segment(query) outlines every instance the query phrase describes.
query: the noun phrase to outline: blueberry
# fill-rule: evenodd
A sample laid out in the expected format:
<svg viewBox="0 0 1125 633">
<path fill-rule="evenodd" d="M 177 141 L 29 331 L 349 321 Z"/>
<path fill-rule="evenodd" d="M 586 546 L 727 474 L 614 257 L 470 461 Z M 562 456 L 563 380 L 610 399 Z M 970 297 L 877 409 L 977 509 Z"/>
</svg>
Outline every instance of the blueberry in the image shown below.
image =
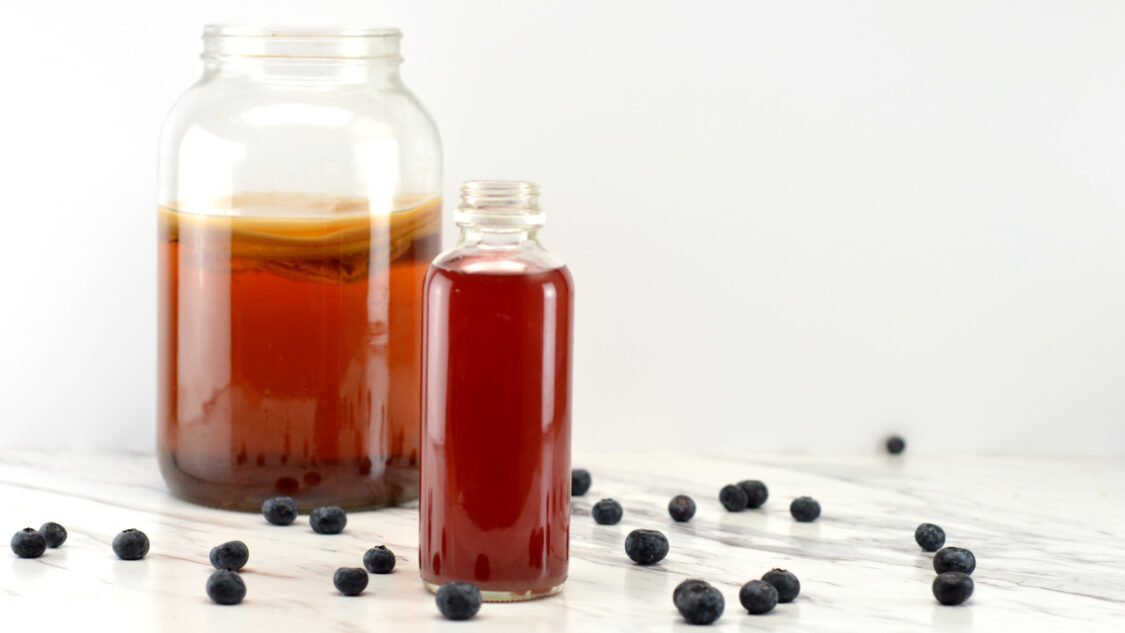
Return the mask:
<svg viewBox="0 0 1125 633">
<path fill-rule="evenodd" d="M 571 476 L 571 496 L 584 496 L 591 486 L 592 480 L 590 473 L 584 469 L 572 469 Z"/>
<path fill-rule="evenodd" d="M 658 531 L 646 529 L 634 529 L 627 537 L 625 541 L 625 550 L 630 559 L 641 565 L 649 565 L 657 563 L 666 557 L 669 551 L 669 542 L 665 535 Z"/>
<path fill-rule="evenodd" d="M 790 507 L 790 514 L 799 522 L 811 522 L 816 520 L 821 514 L 821 508 L 819 503 L 815 499 L 805 496 L 792 500 Z"/>
<path fill-rule="evenodd" d="M 934 570 L 939 574 L 947 572 L 960 572 L 971 575 L 975 569 L 976 563 L 974 554 L 970 551 L 966 549 L 955 547 L 946 547 L 935 554 L 933 561 Z"/>
<path fill-rule="evenodd" d="M 922 550 L 928 552 L 934 552 L 941 548 L 945 542 L 946 536 L 942 528 L 934 524 L 928 523 L 923 523 L 916 528 L 915 535 L 915 540 Z"/>
<path fill-rule="evenodd" d="M 320 534 L 340 534 L 344 529 L 347 522 L 347 517 L 345 513 L 340 507 L 333 506 L 315 508 L 309 515 L 310 525 L 314 531 Z"/>
<path fill-rule="evenodd" d="M 219 570 L 238 571 L 246 565 L 249 557 L 249 553 L 247 545 L 241 541 L 230 541 L 214 547 L 210 550 L 209 558 L 211 563 L 214 568 Z"/>
<path fill-rule="evenodd" d="M 886 441 L 886 449 L 890 454 L 897 455 L 902 453 L 905 449 L 905 440 L 900 436 L 895 435 L 890 437 Z"/>
<path fill-rule="evenodd" d="M 145 533 L 139 530 L 133 529 L 126 529 L 115 536 L 112 544 L 112 548 L 115 554 L 122 560 L 138 560 L 144 558 L 149 551 L 150 545 L 149 539 Z"/>
<path fill-rule="evenodd" d="M 623 513 L 621 505 L 613 499 L 603 499 L 594 504 L 591 510 L 591 515 L 598 524 L 605 525 L 614 525 L 621 521 Z"/>
<path fill-rule="evenodd" d="M 736 485 L 747 494 L 748 502 L 747 508 L 753 509 L 761 507 L 768 500 L 768 489 L 761 481 L 755 480 L 743 480 Z"/>
<path fill-rule="evenodd" d="M 954 571 L 941 573 L 936 576 L 932 585 L 932 590 L 935 597 L 941 604 L 949 606 L 962 604 L 972 595 L 974 588 L 974 581 L 968 574 Z"/>
<path fill-rule="evenodd" d="M 671 499 L 668 505 L 668 511 L 673 520 L 677 522 L 687 522 L 693 517 L 696 511 L 696 504 L 688 495 L 677 495 Z"/>
<path fill-rule="evenodd" d="M 282 526 L 292 524 L 296 519 L 298 515 L 297 503 L 290 497 L 283 496 L 265 500 L 262 506 L 262 513 L 269 523 Z"/>
<path fill-rule="evenodd" d="M 212 573 L 209 577 L 206 584 L 206 591 L 210 599 L 214 602 L 221 605 L 232 605 L 240 603 L 244 599 L 246 592 L 245 583 L 237 572 L 226 570 L 219 570 Z"/>
<path fill-rule="evenodd" d="M 396 559 L 393 552 L 383 545 L 379 545 L 366 551 L 363 557 L 363 564 L 367 571 L 373 574 L 389 574 L 394 568 L 396 563 Z"/>
<path fill-rule="evenodd" d="M 733 484 L 729 484 L 720 489 L 719 499 L 724 508 L 732 512 L 736 512 L 744 510 L 748 506 L 749 498 L 746 492 L 738 486 Z"/>
<path fill-rule="evenodd" d="M 716 621 L 723 613 L 725 602 L 721 592 L 706 582 L 698 581 L 687 581 L 693 583 L 687 586 L 681 585 L 683 589 L 676 589 L 680 592 L 678 597 L 674 597 L 675 606 L 686 621 L 692 624 L 707 625 Z"/>
<path fill-rule="evenodd" d="M 778 602 L 783 603 L 791 602 L 800 594 L 800 583 L 797 577 L 793 573 L 783 569 L 776 568 L 762 575 L 762 580 L 770 584 L 777 590 L 778 596 Z"/>
<path fill-rule="evenodd" d="M 744 608 L 751 614 L 757 615 L 767 613 L 774 609 L 779 600 L 779 594 L 776 588 L 769 583 L 762 580 L 751 580 L 742 586 L 739 593 L 739 599 Z"/>
<path fill-rule="evenodd" d="M 64 544 L 68 536 L 66 529 L 60 524 L 52 522 L 48 522 L 43 524 L 39 529 L 39 533 L 43 535 L 49 548 L 56 548 Z"/>
<path fill-rule="evenodd" d="M 360 594 L 368 585 L 368 575 L 364 568 L 340 568 L 335 571 L 333 578 L 334 585 L 338 591 L 347 596 L 355 596 Z"/>
<path fill-rule="evenodd" d="M 42 555 L 47 547 L 47 541 L 43 534 L 29 527 L 27 527 L 15 533 L 12 537 L 10 543 L 12 551 L 20 558 L 36 558 Z"/>
<path fill-rule="evenodd" d="M 673 596 L 674 605 L 679 609 L 681 608 L 681 599 L 687 590 L 697 585 L 709 586 L 709 583 L 700 579 L 688 579 L 683 581 L 674 589 Z"/>
<path fill-rule="evenodd" d="M 451 620 L 466 620 L 472 618 L 480 609 L 482 602 L 481 592 L 474 584 L 463 582 L 450 582 L 441 586 L 437 591 L 435 600 L 439 610 L 444 617 Z"/>
</svg>

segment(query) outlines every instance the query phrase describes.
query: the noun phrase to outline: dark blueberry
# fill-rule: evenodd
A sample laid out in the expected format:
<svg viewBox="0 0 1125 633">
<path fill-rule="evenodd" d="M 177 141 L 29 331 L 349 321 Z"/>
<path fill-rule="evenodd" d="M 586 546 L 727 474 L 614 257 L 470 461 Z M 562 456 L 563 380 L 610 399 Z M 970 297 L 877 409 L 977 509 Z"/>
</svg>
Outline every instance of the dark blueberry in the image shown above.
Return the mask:
<svg viewBox="0 0 1125 633">
<path fill-rule="evenodd" d="M 126 529 L 115 536 L 112 546 L 114 552 L 121 560 L 138 560 L 144 558 L 149 551 L 150 543 L 146 534 L 139 530 L 133 529 Z"/>
<path fill-rule="evenodd" d="M 692 624 L 707 625 L 716 621 L 723 613 L 725 602 L 721 592 L 710 584 L 699 581 L 683 587 L 678 597 L 674 597 L 675 606 L 686 621 Z"/>
<path fill-rule="evenodd" d="M 474 584 L 463 582 L 450 582 L 441 586 L 438 590 L 435 598 L 438 609 L 445 618 L 452 620 L 466 620 L 472 618 L 480 609 L 482 602 L 481 592 Z"/>
<path fill-rule="evenodd" d="M 230 541 L 217 546 L 211 549 L 209 557 L 211 563 L 214 568 L 219 570 L 238 571 L 246 565 L 249 557 L 249 553 L 247 545 L 241 541 Z"/>
<path fill-rule="evenodd" d="M 769 495 L 768 489 L 761 481 L 755 480 L 743 480 L 736 485 L 747 494 L 748 502 L 747 508 L 753 509 L 761 507 L 767 500 Z"/>
<path fill-rule="evenodd" d="M 935 597 L 941 604 L 949 606 L 962 604 L 971 596 L 974 590 L 974 581 L 968 574 L 954 571 L 941 573 L 936 576 L 932 585 L 932 590 Z"/>
<path fill-rule="evenodd" d="M 345 513 L 340 507 L 333 506 L 315 508 L 309 515 L 310 525 L 314 531 L 320 534 L 340 534 L 344 529 L 347 522 L 347 517 Z"/>
<path fill-rule="evenodd" d="M 946 536 L 942 528 L 934 524 L 928 523 L 923 523 L 916 528 L 915 535 L 915 540 L 922 550 L 928 552 L 934 552 L 940 549 L 945 542 Z"/>
<path fill-rule="evenodd" d="M 975 569 L 976 563 L 974 554 L 970 551 L 966 549 L 955 547 L 946 547 L 935 554 L 933 561 L 934 570 L 939 574 L 947 572 L 960 572 L 971 575 Z"/>
<path fill-rule="evenodd" d="M 591 510 L 591 515 L 598 524 L 605 525 L 614 525 L 621 521 L 623 510 L 620 504 L 612 499 L 603 499 L 594 504 Z"/>
<path fill-rule="evenodd" d="M 763 575 L 762 580 L 770 584 L 777 590 L 778 596 L 778 602 L 783 603 L 791 602 L 800 594 L 800 583 L 797 577 L 793 573 L 783 569 L 776 568 Z"/>
<path fill-rule="evenodd" d="M 668 511 L 673 520 L 677 522 L 687 522 L 693 517 L 696 511 L 696 504 L 689 496 L 683 495 L 677 495 L 671 499 L 668 505 Z"/>
<path fill-rule="evenodd" d="M 646 529 L 634 529 L 627 537 L 625 541 L 625 550 L 630 559 L 641 565 L 649 565 L 657 563 L 666 557 L 669 551 L 669 542 L 665 535 L 658 531 Z"/>
<path fill-rule="evenodd" d="M 779 600 L 779 594 L 776 588 L 769 583 L 762 580 L 751 580 L 742 586 L 739 593 L 739 599 L 744 608 L 751 614 L 757 615 L 767 613 L 774 609 Z"/>
<path fill-rule="evenodd" d="M 719 495 L 719 499 L 724 508 L 732 512 L 736 512 L 741 511 L 747 508 L 749 502 L 749 498 L 746 492 L 738 486 L 733 484 L 728 484 L 722 488 Z"/>
<path fill-rule="evenodd" d="M 584 469 L 572 469 L 571 478 L 571 496 L 584 496 L 591 486 L 592 480 L 590 473 Z"/>
<path fill-rule="evenodd" d="M 268 499 L 262 504 L 262 513 L 269 523 L 276 525 L 290 525 L 295 521 L 298 515 L 297 503 L 290 497 L 285 496 Z"/>
<path fill-rule="evenodd" d="M 362 568 L 338 568 L 334 574 L 333 581 L 336 589 L 346 596 L 355 596 L 360 594 L 368 585 L 368 573 Z"/>
<path fill-rule="evenodd" d="M 246 592 L 245 583 L 237 572 L 226 570 L 219 570 L 212 573 L 209 577 L 206 584 L 206 591 L 210 599 L 214 602 L 221 605 L 232 605 L 240 603 L 244 599 Z"/>
<path fill-rule="evenodd" d="M 897 455 L 902 453 L 905 449 L 905 440 L 900 436 L 890 436 L 886 441 L 886 449 L 890 454 Z"/>
<path fill-rule="evenodd" d="M 379 545 L 366 551 L 363 557 L 363 563 L 368 572 L 375 574 L 388 574 L 393 570 L 396 564 L 396 559 L 393 552 L 383 545 Z"/>
<path fill-rule="evenodd" d="M 47 547 L 47 541 L 43 534 L 29 527 L 27 527 L 15 533 L 12 537 L 10 543 L 12 551 L 20 558 L 36 558 L 42 555 Z"/>
<path fill-rule="evenodd" d="M 820 505 L 815 499 L 805 496 L 792 500 L 790 507 L 790 514 L 799 522 L 811 522 L 816 520 L 821 514 L 821 509 Z"/>
<path fill-rule="evenodd" d="M 683 581 L 674 589 L 673 596 L 673 601 L 677 609 L 681 609 L 681 599 L 685 592 L 692 587 L 700 585 L 705 586 L 709 586 L 709 583 L 700 579 L 688 579 Z"/>
<path fill-rule="evenodd" d="M 48 522 L 43 524 L 38 530 L 44 537 L 49 548 L 56 548 L 62 545 L 67 540 L 68 534 L 65 528 L 60 524 L 52 522 Z"/>
</svg>

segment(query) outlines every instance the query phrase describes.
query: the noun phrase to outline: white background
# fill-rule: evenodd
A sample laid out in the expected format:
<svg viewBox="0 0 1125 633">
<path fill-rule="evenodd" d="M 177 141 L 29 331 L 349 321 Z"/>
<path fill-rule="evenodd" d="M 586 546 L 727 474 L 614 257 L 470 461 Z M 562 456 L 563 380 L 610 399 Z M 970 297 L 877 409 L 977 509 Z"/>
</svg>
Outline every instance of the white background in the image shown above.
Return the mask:
<svg viewBox="0 0 1125 633">
<path fill-rule="evenodd" d="M 155 149 L 162 116 L 199 72 L 200 28 L 207 22 L 394 25 L 404 29 L 405 78 L 436 118 L 445 143 L 447 200 L 466 177 L 528 178 L 541 182 L 550 221 L 543 240 L 572 265 L 578 290 L 575 420 L 577 450 L 636 449 L 871 451 L 885 432 L 898 429 L 919 452 L 1125 453 L 1125 3 L 1106 1 L 780 2 L 486 2 L 262 1 L 38 0 L 6 4 L 0 22 L 0 189 L 4 224 L 0 234 L 0 444 L 152 449 L 155 405 Z"/>
</svg>

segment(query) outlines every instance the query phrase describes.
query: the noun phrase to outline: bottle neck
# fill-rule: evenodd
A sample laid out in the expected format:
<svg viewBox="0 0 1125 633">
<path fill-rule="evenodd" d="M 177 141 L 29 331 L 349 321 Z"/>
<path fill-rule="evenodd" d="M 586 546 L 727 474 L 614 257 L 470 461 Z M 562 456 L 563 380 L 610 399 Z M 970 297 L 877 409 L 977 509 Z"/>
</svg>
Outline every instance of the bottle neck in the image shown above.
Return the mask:
<svg viewBox="0 0 1125 633">
<path fill-rule="evenodd" d="M 539 188 L 536 184 L 524 181 L 479 180 L 466 182 L 462 185 L 460 202 L 454 219 L 462 229 L 462 239 L 478 239 L 492 243 L 517 243 L 521 240 L 534 240 L 538 230 L 545 222 L 545 216 L 538 204 Z"/>
<path fill-rule="evenodd" d="M 539 227 L 500 227 L 473 224 L 475 225 L 461 225 L 460 243 L 467 245 L 479 246 L 483 248 L 518 248 L 526 246 L 539 247 L 538 237 Z"/>
</svg>

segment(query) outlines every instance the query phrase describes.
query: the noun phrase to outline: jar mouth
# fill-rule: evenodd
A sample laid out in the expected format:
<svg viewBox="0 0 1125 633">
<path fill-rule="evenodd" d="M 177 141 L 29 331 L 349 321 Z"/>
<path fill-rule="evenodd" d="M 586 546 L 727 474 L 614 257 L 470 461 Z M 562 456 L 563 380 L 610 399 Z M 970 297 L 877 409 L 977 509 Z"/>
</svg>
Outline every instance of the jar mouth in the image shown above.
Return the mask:
<svg viewBox="0 0 1125 633">
<path fill-rule="evenodd" d="M 379 60 L 400 62 L 399 45 L 402 35 L 399 29 L 391 27 L 333 27 L 224 24 L 205 25 L 203 32 L 204 50 L 202 57 L 207 60 L 220 60 L 234 58 L 245 58 L 315 60 Z"/>
</svg>

